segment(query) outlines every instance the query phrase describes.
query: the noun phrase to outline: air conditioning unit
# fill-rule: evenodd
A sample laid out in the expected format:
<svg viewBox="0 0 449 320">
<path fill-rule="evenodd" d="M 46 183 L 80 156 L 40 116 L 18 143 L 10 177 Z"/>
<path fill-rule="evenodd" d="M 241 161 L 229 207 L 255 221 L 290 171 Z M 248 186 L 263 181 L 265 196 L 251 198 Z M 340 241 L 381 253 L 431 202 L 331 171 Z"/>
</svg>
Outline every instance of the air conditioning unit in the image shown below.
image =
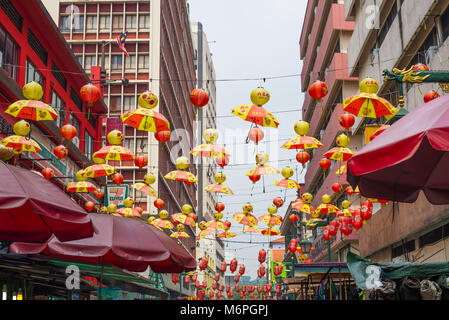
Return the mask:
<svg viewBox="0 0 449 320">
<path fill-rule="evenodd" d="M 432 60 L 434 56 L 438 53 L 438 46 L 434 45 L 436 46 L 430 46 L 428 50 L 427 50 L 425 55 L 426 59 L 426 63 L 429 64 Z"/>
</svg>

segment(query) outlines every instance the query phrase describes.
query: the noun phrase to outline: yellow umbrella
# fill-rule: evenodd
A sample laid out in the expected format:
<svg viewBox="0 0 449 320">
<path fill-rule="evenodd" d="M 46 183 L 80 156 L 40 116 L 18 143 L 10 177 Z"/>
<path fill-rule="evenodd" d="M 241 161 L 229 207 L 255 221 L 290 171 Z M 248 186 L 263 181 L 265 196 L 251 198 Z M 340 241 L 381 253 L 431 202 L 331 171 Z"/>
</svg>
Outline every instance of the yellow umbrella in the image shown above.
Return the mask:
<svg viewBox="0 0 449 320">
<path fill-rule="evenodd" d="M 287 141 L 282 147 L 282 148 L 289 149 L 312 149 L 320 147 L 324 145 L 317 139 L 313 137 L 307 136 L 296 136 Z"/>
<path fill-rule="evenodd" d="M 264 223 L 268 225 L 281 225 L 282 223 L 282 218 L 283 217 L 274 215 L 268 214 L 265 215 L 258 218 L 260 222 Z"/>
<path fill-rule="evenodd" d="M 86 193 L 97 190 L 97 188 L 92 183 L 84 181 L 80 181 L 82 182 L 71 182 L 67 184 L 67 191 L 69 192 Z"/>
<path fill-rule="evenodd" d="M 162 114 L 151 109 L 141 108 L 136 109 L 138 110 L 133 110 L 126 113 L 121 116 L 122 122 L 138 130 L 152 132 L 165 131 L 169 131 L 170 126 L 168 120 Z"/>
<path fill-rule="evenodd" d="M 158 227 L 160 228 L 167 229 L 173 229 L 174 226 L 173 225 L 169 220 L 165 219 L 162 219 L 158 218 L 154 220 L 153 224 Z"/>
<path fill-rule="evenodd" d="M 167 179 L 178 181 L 182 181 L 188 183 L 193 183 L 198 182 L 198 178 L 193 174 L 187 171 L 181 170 L 174 170 L 165 175 L 164 178 Z"/>
<path fill-rule="evenodd" d="M 102 148 L 93 154 L 92 157 L 93 161 L 100 164 L 104 163 L 106 160 L 115 161 L 133 160 L 135 157 L 133 153 L 128 149 L 122 146 L 118 145 L 113 145 L 109 146 L 106 146 Z"/>
<path fill-rule="evenodd" d="M 258 223 L 257 218 L 249 212 L 242 212 L 234 214 L 233 218 L 237 223 L 246 225 L 251 227 L 257 225 Z"/>
<path fill-rule="evenodd" d="M 325 153 L 324 156 L 331 160 L 342 161 L 346 162 L 347 161 L 354 155 L 353 151 L 347 148 L 343 147 L 335 147 Z"/>
<path fill-rule="evenodd" d="M 268 166 L 264 165 L 260 165 L 253 168 L 246 173 L 246 176 L 261 175 L 276 174 L 280 173 L 280 171 L 273 167 Z"/>
<path fill-rule="evenodd" d="M 244 226 L 243 232 L 246 233 L 259 233 L 262 231 L 256 227 L 253 226 L 249 227 L 251 226 L 246 226 L 245 228 Z"/>
<path fill-rule="evenodd" d="M 194 219 L 183 213 L 177 213 L 173 215 L 172 216 L 173 220 L 178 221 L 181 223 L 185 225 L 194 226 L 196 225 L 196 221 Z"/>
<path fill-rule="evenodd" d="M 255 124 L 264 127 L 269 127 L 278 128 L 279 123 L 272 113 L 271 113 L 264 108 L 260 106 L 248 104 L 244 104 L 236 107 L 231 112 L 244 120 Z"/>
<path fill-rule="evenodd" d="M 274 186 L 277 186 L 292 189 L 301 189 L 300 185 L 295 181 L 291 179 L 281 179 L 274 182 L 273 183 Z"/>
<path fill-rule="evenodd" d="M 5 112 L 6 113 L 16 118 L 38 121 L 47 120 L 55 120 L 58 116 L 57 112 L 50 106 L 46 104 L 41 101 L 35 100 L 20 100 L 15 102 L 8 107 Z"/>
<path fill-rule="evenodd" d="M 10 148 L 12 148 L 20 152 L 37 152 L 41 151 L 41 149 L 38 144 L 38 143 L 31 139 L 29 139 L 24 136 L 15 135 L 11 135 L 3 139 L 0 143 L 4 146 Z"/>
<path fill-rule="evenodd" d="M 212 184 L 205 187 L 205 189 L 206 191 L 218 193 L 229 194 L 233 194 L 233 193 L 230 188 L 224 185 L 220 184 Z"/>
<path fill-rule="evenodd" d="M 331 204 L 327 203 L 328 204 L 321 204 L 316 208 L 315 212 L 320 214 L 324 214 L 328 216 L 333 213 L 335 214 L 336 213 L 339 211 L 339 208 Z"/>
<path fill-rule="evenodd" d="M 237 236 L 237 234 L 229 231 L 224 231 L 226 232 L 223 232 L 216 236 L 219 238 L 232 238 Z"/>
<path fill-rule="evenodd" d="M 132 208 L 120 208 L 116 210 L 116 214 L 117 213 L 123 216 L 128 217 L 141 217 L 141 215 L 136 209 Z"/>
<path fill-rule="evenodd" d="M 300 199 L 298 199 L 293 202 L 292 204 L 292 208 L 305 213 L 310 214 L 315 214 L 315 209 L 309 204 Z"/>
<path fill-rule="evenodd" d="M 224 230 L 225 230 L 225 228 L 223 222 L 219 220 L 215 219 L 211 220 L 206 223 L 208 229 L 217 230 L 221 229 Z"/>
<path fill-rule="evenodd" d="M 170 237 L 175 238 L 188 238 L 190 237 L 187 233 L 183 232 L 178 232 L 180 231 L 176 232 L 175 232 L 170 235 Z"/>
<path fill-rule="evenodd" d="M 208 228 L 206 229 L 201 231 L 197 237 L 197 240 L 200 240 L 204 238 L 208 235 L 215 231 L 217 229 L 213 228 Z"/>
<path fill-rule="evenodd" d="M 190 152 L 193 156 L 200 157 L 219 158 L 226 157 L 230 157 L 230 154 L 222 147 L 218 145 L 212 144 L 204 144 L 197 146 Z"/>
<path fill-rule="evenodd" d="M 156 191 L 150 186 L 144 183 L 136 183 L 132 185 L 131 186 L 131 187 L 148 195 L 152 197 L 157 198 L 158 197 Z"/>
<path fill-rule="evenodd" d="M 106 164 L 96 164 L 88 167 L 84 169 L 82 175 L 87 178 L 94 178 L 108 176 L 113 174 L 117 171 L 111 166 Z"/>
<path fill-rule="evenodd" d="M 388 116 L 394 114 L 397 109 L 388 101 L 385 99 L 380 97 L 375 94 L 365 93 L 362 92 L 358 95 L 350 97 L 343 102 L 343 109 L 346 111 L 359 117 L 378 118 L 384 116 Z"/>
<path fill-rule="evenodd" d="M 280 235 L 280 231 L 276 230 L 278 229 L 271 228 L 267 228 L 261 231 L 261 233 L 262 235 L 267 236 L 275 236 Z"/>
</svg>

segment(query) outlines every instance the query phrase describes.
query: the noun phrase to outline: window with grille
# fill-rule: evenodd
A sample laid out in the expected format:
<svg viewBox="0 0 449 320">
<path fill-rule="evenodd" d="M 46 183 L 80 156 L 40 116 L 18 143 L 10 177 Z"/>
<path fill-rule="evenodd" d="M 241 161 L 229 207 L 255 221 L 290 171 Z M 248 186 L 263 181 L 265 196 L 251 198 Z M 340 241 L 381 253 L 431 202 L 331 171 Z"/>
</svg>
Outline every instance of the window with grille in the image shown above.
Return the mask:
<svg viewBox="0 0 449 320">
<path fill-rule="evenodd" d="M 122 55 L 113 55 L 111 58 L 111 69 L 115 69 L 115 70 L 123 68 L 122 67 Z"/>
<path fill-rule="evenodd" d="M 87 130 L 85 130 L 84 137 L 84 152 L 86 156 L 90 159 L 91 159 L 93 152 L 93 137 L 89 134 Z"/>
<path fill-rule="evenodd" d="M 69 16 L 61 16 L 60 21 L 60 28 L 61 32 L 70 32 Z"/>
<path fill-rule="evenodd" d="M 145 30 L 149 29 L 150 17 L 149 15 L 141 15 L 139 18 L 139 26 L 140 30 Z"/>
<path fill-rule="evenodd" d="M 12 79 L 17 80 L 17 75 L 18 53 L 18 46 L 8 33 L 0 25 L 0 60 L 1 66 L 7 73 Z"/>
<path fill-rule="evenodd" d="M 136 56 L 134 55 L 130 55 L 125 57 L 125 69 L 128 70 L 135 70 L 136 68 Z"/>
<path fill-rule="evenodd" d="M 394 258 L 405 254 L 409 252 L 411 252 L 415 250 L 415 240 L 411 240 L 406 243 L 396 247 L 392 249 L 392 258 Z"/>
<path fill-rule="evenodd" d="M 0 0 L 0 7 L 9 18 L 19 31 L 22 32 L 23 23 L 23 19 L 19 12 L 17 10 L 12 3 L 11 0 Z"/>
<path fill-rule="evenodd" d="M 86 28 L 87 32 L 96 32 L 97 30 L 98 25 L 97 22 L 97 16 L 87 16 L 86 23 Z"/>
<path fill-rule="evenodd" d="M 86 55 L 85 58 L 85 63 L 84 68 L 87 73 L 90 73 L 91 69 L 91 66 L 97 66 L 97 60 L 95 55 Z"/>
<path fill-rule="evenodd" d="M 65 90 L 67 90 L 67 80 L 64 75 L 53 61 L 52 61 L 51 67 L 52 65 L 52 74 L 54 77 L 58 82 L 64 89 Z"/>
<path fill-rule="evenodd" d="M 83 32 L 84 30 L 84 16 L 79 15 L 77 16 L 79 23 L 74 23 L 73 26 L 73 31 L 76 32 Z"/>
<path fill-rule="evenodd" d="M 130 110 L 135 109 L 135 97 L 134 95 L 132 96 L 124 96 L 123 111 L 124 112 L 126 112 Z"/>
<path fill-rule="evenodd" d="M 110 29 L 110 16 L 108 15 L 100 15 L 100 24 L 99 22 L 100 31 L 109 31 Z"/>
<path fill-rule="evenodd" d="M 126 18 L 126 30 L 135 30 L 137 27 L 137 19 L 136 15 L 127 15 Z"/>
<path fill-rule="evenodd" d="M 121 97 L 119 96 L 110 96 L 109 104 L 109 108 L 110 112 L 116 112 L 121 113 Z"/>
<path fill-rule="evenodd" d="M 55 110 L 58 114 L 58 117 L 56 123 L 58 127 L 60 127 L 64 125 L 66 117 L 65 110 L 65 104 L 64 102 L 59 95 L 55 92 L 53 88 L 52 89 L 52 94 L 51 92 L 52 100 L 51 105 Z"/>
<path fill-rule="evenodd" d="M 112 19 L 112 29 L 115 30 L 119 31 L 123 30 L 123 16 L 119 15 L 114 15 Z"/>
<path fill-rule="evenodd" d="M 138 65 L 139 69 L 146 69 L 146 71 L 149 67 L 149 55 L 139 55 L 138 60 Z"/>
<path fill-rule="evenodd" d="M 70 91 L 70 96 L 72 100 L 79 110 L 82 111 L 83 102 L 79 95 L 76 92 L 72 87 Z"/>
<path fill-rule="evenodd" d="M 40 42 L 36 35 L 34 34 L 30 28 L 28 30 L 28 42 L 31 47 L 33 50 L 39 57 L 43 62 L 46 66 L 47 65 L 48 57 L 48 53 Z"/>
</svg>

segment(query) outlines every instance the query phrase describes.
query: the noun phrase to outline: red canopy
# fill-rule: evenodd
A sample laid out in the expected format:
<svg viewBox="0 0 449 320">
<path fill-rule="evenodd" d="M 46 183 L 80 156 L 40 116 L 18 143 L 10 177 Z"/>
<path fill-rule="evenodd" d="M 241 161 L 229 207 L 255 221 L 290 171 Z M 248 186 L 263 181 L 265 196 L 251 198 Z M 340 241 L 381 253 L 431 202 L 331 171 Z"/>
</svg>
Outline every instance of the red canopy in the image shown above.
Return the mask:
<svg viewBox="0 0 449 320">
<path fill-rule="evenodd" d="M 426 104 L 414 110 L 396 122 L 389 128 L 366 146 L 348 161 L 347 181 L 354 187 L 358 185 L 362 196 L 410 203 L 415 202 L 422 189 L 430 203 L 437 204 L 449 204 L 449 136 L 449 95 L 445 95 Z"/>
<path fill-rule="evenodd" d="M 66 241 L 84 238 L 92 236 L 93 232 L 92 224 L 86 212 L 58 187 L 40 176 L 26 169 L 6 164 L 0 160 L 0 240 L 7 241 L 45 242 L 54 234 L 60 241 Z"/>
<path fill-rule="evenodd" d="M 165 233 L 136 219 L 97 214 L 90 214 L 95 230 L 93 237 L 85 239 L 61 243 L 54 237 L 42 244 L 18 242 L 12 243 L 9 248 L 9 253 L 24 254 L 42 254 L 56 258 L 89 263 L 111 265 L 132 271 L 143 272 L 149 265 L 154 272 L 163 273 L 179 273 L 185 271 L 192 271 L 196 269 L 196 262 L 194 258 Z"/>
</svg>

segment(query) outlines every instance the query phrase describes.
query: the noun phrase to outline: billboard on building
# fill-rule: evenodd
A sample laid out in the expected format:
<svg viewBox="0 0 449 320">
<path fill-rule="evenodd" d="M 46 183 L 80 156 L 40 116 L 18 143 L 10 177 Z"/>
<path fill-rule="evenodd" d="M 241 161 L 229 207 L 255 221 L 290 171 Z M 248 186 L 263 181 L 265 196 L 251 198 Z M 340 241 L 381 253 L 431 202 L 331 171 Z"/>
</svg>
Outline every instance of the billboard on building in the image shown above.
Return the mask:
<svg viewBox="0 0 449 320">
<path fill-rule="evenodd" d="M 107 185 L 105 188 L 105 206 L 108 206 L 110 204 L 114 204 L 119 208 L 123 208 L 124 206 L 124 201 L 128 196 L 129 190 L 129 186 L 127 185 Z"/>
<path fill-rule="evenodd" d="M 114 130 L 118 130 L 124 133 L 124 125 L 120 117 L 108 117 L 106 120 L 106 137 L 108 133 Z M 108 141 L 106 141 L 106 145 L 108 146 L 110 145 Z M 122 142 L 120 145 L 124 146 L 123 145 L 123 140 Z"/>
</svg>

